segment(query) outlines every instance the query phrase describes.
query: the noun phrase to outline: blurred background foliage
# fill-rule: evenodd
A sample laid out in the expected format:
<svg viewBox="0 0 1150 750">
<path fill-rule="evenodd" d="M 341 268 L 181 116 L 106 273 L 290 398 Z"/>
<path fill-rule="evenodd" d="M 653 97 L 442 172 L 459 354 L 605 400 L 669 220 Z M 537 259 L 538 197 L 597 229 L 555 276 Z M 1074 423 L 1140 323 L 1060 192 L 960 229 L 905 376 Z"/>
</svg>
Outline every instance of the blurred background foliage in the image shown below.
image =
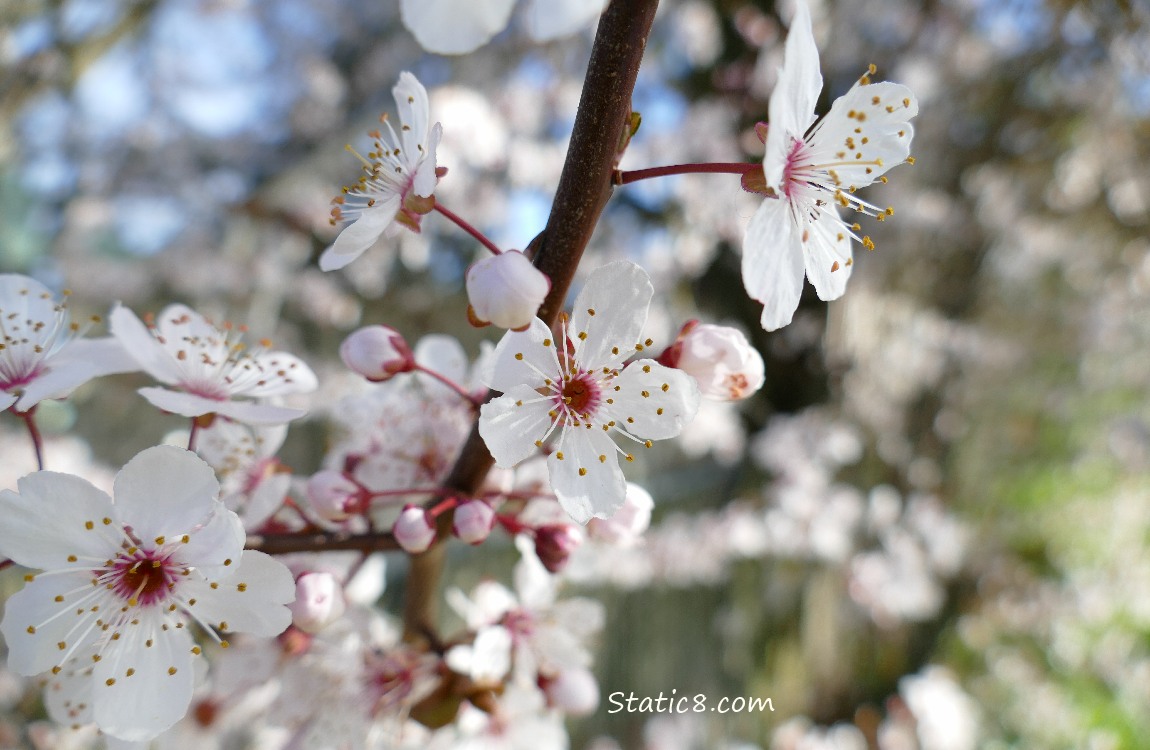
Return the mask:
<svg viewBox="0 0 1150 750">
<path fill-rule="evenodd" d="M 691 175 L 618 189 L 584 265 L 627 256 L 649 268 L 660 294 L 651 325 L 664 343 L 688 315 L 742 325 L 768 360 L 768 386 L 742 407 L 705 413 L 684 446 L 692 461 L 661 453 L 645 466 L 658 509 L 649 554 L 662 565 L 630 584 L 585 574 L 611 613 L 597 664 L 603 691 L 771 696 L 776 712 L 712 721 L 599 712 L 573 726 L 574 748 L 611 734 L 624 747 L 714 747 L 731 738 L 774 747 L 929 747 L 1145 747 L 1150 730 L 1150 416 L 1145 397 L 1150 382 L 1150 11 L 1144 3 L 1115 0 L 825 0 L 814 4 L 828 106 L 871 63 L 920 97 L 913 167 L 900 167 L 867 200 L 896 208 L 894 220 L 869 230 L 880 248 L 859 258 L 848 295 L 828 307 L 808 292 L 792 326 L 770 335 L 758 330 L 758 307 L 742 294 L 737 247 L 756 202 L 729 177 Z M 11 0 L 0 5 L 0 268 L 73 288 L 75 308 L 101 314 L 116 300 L 143 312 L 177 300 L 246 325 L 337 378 L 333 354 L 343 334 L 361 323 L 386 321 L 412 339 L 435 330 L 458 335 L 472 354 L 494 333 L 466 328 L 460 277 L 479 250 L 461 232 L 430 216 L 421 235 L 403 233 L 339 273 L 324 275 L 314 261 L 335 235 L 327 220 L 328 201 L 356 172 L 343 144 L 363 145 L 401 70 L 413 70 L 432 91 L 432 116 L 444 123 L 442 201 L 506 246 L 523 248 L 544 225 L 582 79 L 591 33 L 545 46 L 531 45 L 515 26 L 472 56 L 450 59 L 423 53 L 399 22 L 395 3 L 348 0 Z M 760 158 L 752 126 L 765 115 L 789 8 L 746 0 L 664 0 L 633 103 L 644 119 L 623 166 Z M 173 426 L 141 406 L 131 376 L 90 386 L 42 415 L 48 433 L 81 435 L 99 461 L 116 467 Z M 301 475 L 319 467 L 330 431 L 322 416 L 341 393 L 333 386 L 312 403 L 316 418 L 293 429 L 284 458 Z M 459 581 L 480 576 L 471 549 L 453 558 Z M 3 461 L 26 467 L 25 444 L 11 437 Z M 940 675 L 945 687 L 923 698 L 922 681 Z"/>
</svg>

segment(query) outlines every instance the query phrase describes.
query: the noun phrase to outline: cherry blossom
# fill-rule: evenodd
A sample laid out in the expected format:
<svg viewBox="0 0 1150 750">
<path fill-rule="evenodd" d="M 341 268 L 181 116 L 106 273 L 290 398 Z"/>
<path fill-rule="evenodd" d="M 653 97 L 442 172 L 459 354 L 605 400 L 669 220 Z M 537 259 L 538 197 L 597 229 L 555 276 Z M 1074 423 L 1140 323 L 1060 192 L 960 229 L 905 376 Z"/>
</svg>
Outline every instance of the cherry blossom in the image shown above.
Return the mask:
<svg viewBox="0 0 1150 750">
<path fill-rule="evenodd" d="M 488 386 L 505 394 L 482 406 L 478 430 L 499 466 L 510 467 L 529 457 L 557 431 L 556 449 L 548 458 L 549 480 L 561 505 L 577 521 L 584 524 L 593 516 L 607 518 L 623 504 L 626 488 L 617 453 L 632 461 L 633 454 L 616 446 L 612 433 L 650 448 L 653 440 L 677 436 L 698 408 L 699 390 L 692 377 L 648 359 L 626 360 L 652 346 L 652 339 L 639 339 L 654 290 L 645 271 L 630 262 L 615 262 L 593 272 L 575 302 L 574 313 L 558 337 L 537 317 L 526 332 L 507 332 L 496 349 Z"/>
<path fill-rule="evenodd" d="M 914 130 L 908 121 L 918 113 L 918 101 L 906 86 L 889 82 L 872 83 L 867 74 L 833 104 L 827 115 L 813 127 L 815 105 L 823 85 L 808 6 L 800 0 L 787 38 L 783 64 L 769 103 L 770 124 L 766 135 L 763 168 L 764 184 L 755 188 L 767 196 L 751 220 L 744 235 L 742 273 L 747 292 L 765 305 L 760 322 L 767 331 L 787 326 L 797 308 L 805 275 L 822 300 L 834 300 L 843 295 L 852 267 L 852 240 L 872 250 L 875 243 L 867 236 L 860 236 L 861 226 L 841 219 L 839 207 L 876 217 L 880 221 L 893 214 L 893 208 L 881 209 L 854 196 L 854 191 L 878 180 L 885 182 L 885 171 L 908 160 Z"/>
<path fill-rule="evenodd" d="M 318 386 L 312 370 L 294 355 L 264 349 L 248 352 L 233 329 L 220 330 L 196 312 L 180 303 L 164 308 L 153 327 L 147 327 L 127 308 L 119 307 L 111 314 L 111 328 L 114 335 L 135 358 L 143 370 L 162 383 L 175 387 L 178 391 L 152 387 L 138 390 L 150 403 L 163 410 L 189 417 L 217 414 L 242 422 L 259 425 L 281 424 L 304 415 L 303 410 L 256 402 L 233 400 L 237 398 L 265 398 L 310 392 Z"/>
<path fill-rule="evenodd" d="M 521 252 L 512 250 L 482 259 L 469 268 L 466 277 L 466 285 L 469 301 L 469 318 L 473 324 L 481 326 L 490 324 L 515 330 L 525 330 L 530 324 L 550 290 L 550 280 L 531 263 Z"/>
<path fill-rule="evenodd" d="M 436 537 L 436 531 L 434 521 L 425 509 L 409 503 L 400 513 L 393 527 L 393 534 L 397 542 L 406 551 L 411 554 L 418 554 L 427 550 Z"/>
<path fill-rule="evenodd" d="M 22 275 L 0 273 L 0 412 L 14 406 L 19 412 L 27 412 L 43 399 L 63 397 L 80 385 L 97 376 L 139 369 L 134 359 L 112 338 L 85 340 L 78 338 L 80 326 L 70 320 L 66 298 L 60 301 L 40 282 Z"/>
<path fill-rule="evenodd" d="M 412 371 L 416 365 L 413 353 L 402 336 L 394 329 L 380 324 L 357 329 L 344 340 L 340 347 L 340 356 L 345 365 L 351 370 L 373 382 L 384 382 L 399 374 Z"/>
<path fill-rule="evenodd" d="M 400 0 L 402 21 L 426 50 L 441 54 L 462 54 L 470 52 L 485 44 L 508 25 L 515 0 Z M 535 41 L 543 42 L 569 35 L 588 25 L 600 15 L 606 5 L 606 0 L 529 0 L 524 20 L 527 33 Z"/>
<path fill-rule="evenodd" d="M 437 485 L 445 476 L 469 431 L 474 417 L 474 404 L 423 371 L 400 375 L 384 383 L 370 385 L 361 393 L 346 397 L 336 404 L 333 414 L 339 428 L 337 440 L 324 459 L 326 468 L 346 474 L 351 481 L 372 492 L 380 492 Z M 452 337 L 433 334 L 421 338 L 414 347 L 415 363 L 467 388 L 473 384 L 483 360 L 471 366 L 462 345 Z M 414 493 L 409 496 L 393 497 L 391 505 L 427 499 L 426 494 Z M 314 499 L 322 506 L 331 502 L 333 498 L 317 494 Z M 340 515 L 340 509 L 330 506 L 318 513 Z M 380 518 L 381 523 L 390 524 L 393 518 Z"/>
<path fill-rule="evenodd" d="M 342 194 L 334 199 L 331 222 L 352 221 L 340 234 L 333 245 L 324 252 L 318 263 L 323 271 L 337 270 L 351 263 L 398 223 L 418 232 L 421 216 L 432 210 L 434 203 L 433 193 L 437 182 L 436 151 L 442 132 L 441 123 L 430 124 L 429 102 L 425 88 L 411 73 L 402 72 L 393 92 L 400 118 L 399 132 L 392 126 L 385 114 L 381 119 L 387 133 L 372 131 L 373 149 L 364 157 L 357 154 L 363 164 L 363 174 L 355 185 L 344 187 Z"/>
<path fill-rule="evenodd" d="M 693 320 L 684 325 L 675 343 L 660 356 L 659 361 L 669 366 L 676 367 L 692 375 L 698 383 L 703 398 L 721 401 L 732 401 L 750 397 L 762 387 L 765 377 L 765 367 L 761 356 L 741 331 L 731 327 L 703 323 Z"/>
<path fill-rule="evenodd" d="M 248 531 L 258 530 L 282 505 L 291 484 L 291 474 L 275 456 L 285 440 L 287 432 L 287 425 L 255 426 L 218 418 L 198 435 L 196 452 L 215 469 L 221 483 L 221 499 L 227 508 L 237 513 Z"/>
<path fill-rule="evenodd" d="M 184 716 L 193 693 L 193 657 L 201 653 L 189 632 L 192 623 L 209 631 L 241 631 L 267 637 L 279 634 L 291 621 L 286 605 L 295 595 L 289 570 L 263 553 L 243 550 L 244 534 L 239 518 L 218 501 L 219 486 L 210 467 L 193 454 L 172 446 L 156 446 L 136 455 L 116 476 L 113 499 L 78 476 L 40 471 L 19 480 L 19 492 L 0 492 L 0 552 L 26 567 L 43 569 L 43 574 L 26 576 L 27 586 L 8 600 L 1 628 L 9 649 L 9 667 L 22 675 L 66 672 L 89 691 L 84 710 L 106 734 L 126 740 L 141 741 L 155 736 Z"/>
</svg>

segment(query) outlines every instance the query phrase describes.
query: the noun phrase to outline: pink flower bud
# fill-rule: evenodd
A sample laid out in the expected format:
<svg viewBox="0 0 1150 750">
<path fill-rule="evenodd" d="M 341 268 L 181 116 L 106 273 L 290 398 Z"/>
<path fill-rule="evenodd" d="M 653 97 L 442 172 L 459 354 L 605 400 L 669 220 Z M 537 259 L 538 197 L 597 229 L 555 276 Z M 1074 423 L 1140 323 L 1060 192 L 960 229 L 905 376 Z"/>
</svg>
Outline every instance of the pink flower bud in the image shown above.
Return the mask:
<svg viewBox="0 0 1150 750">
<path fill-rule="evenodd" d="M 288 606 L 293 616 L 293 624 L 302 631 L 312 634 L 319 632 L 340 617 L 346 609 L 341 585 L 332 574 L 325 572 L 309 572 L 302 575 L 296 580 L 296 600 Z"/>
<path fill-rule="evenodd" d="M 348 336 L 340 346 L 340 356 L 347 367 L 370 381 L 377 382 L 386 381 L 400 373 L 412 371 L 415 367 L 415 360 L 411 350 L 402 336 L 392 328 L 380 325 L 374 325 L 360 328 Z"/>
<path fill-rule="evenodd" d="M 737 400 L 749 397 L 761 387 L 765 378 L 765 369 L 761 355 L 750 344 L 742 332 L 730 327 L 698 323 L 691 321 L 683 327 L 676 342 L 664 355 L 674 349 L 677 361 L 674 366 L 693 376 L 697 380 L 702 397 L 720 401 Z"/>
<path fill-rule="evenodd" d="M 561 672 L 555 678 L 544 681 L 543 688 L 549 704 L 569 716 L 589 716 L 599 706 L 600 694 L 599 687 L 595 678 L 590 671 L 584 668 L 575 667 Z"/>
<path fill-rule="evenodd" d="M 308 479 L 306 490 L 308 498 L 313 510 L 322 518 L 332 521 L 343 521 L 358 509 L 362 490 L 357 484 L 340 472 L 332 470 L 321 470 Z"/>
<path fill-rule="evenodd" d="M 495 519 L 494 509 L 487 503 L 480 500 L 471 500 L 460 505 L 456 508 L 453 519 L 453 531 L 456 536 L 467 543 L 475 545 L 484 541 L 490 533 L 493 527 Z"/>
<path fill-rule="evenodd" d="M 512 250 L 476 262 L 468 270 L 466 277 L 466 287 L 470 304 L 469 315 L 473 324 L 482 325 L 492 324 L 504 328 L 523 330 L 529 326 L 540 306 L 550 290 L 550 280 L 531 263 L 520 251 Z"/>
<path fill-rule="evenodd" d="M 608 519 L 591 518 L 586 528 L 592 538 L 617 546 L 626 546 L 634 544 L 649 526 L 654 502 L 650 494 L 640 486 L 627 482 L 624 504 Z"/>
<path fill-rule="evenodd" d="M 421 553 L 428 549 L 436 536 L 434 521 L 425 509 L 409 503 L 404 508 L 397 519 L 393 527 L 393 535 L 401 547 L 410 554 L 416 554 Z"/>
<path fill-rule="evenodd" d="M 535 550 L 536 554 L 546 569 L 552 573 L 559 573 L 566 565 L 570 555 L 583 541 L 582 530 L 568 524 L 554 524 L 537 527 L 535 534 Z"/>
</svg>

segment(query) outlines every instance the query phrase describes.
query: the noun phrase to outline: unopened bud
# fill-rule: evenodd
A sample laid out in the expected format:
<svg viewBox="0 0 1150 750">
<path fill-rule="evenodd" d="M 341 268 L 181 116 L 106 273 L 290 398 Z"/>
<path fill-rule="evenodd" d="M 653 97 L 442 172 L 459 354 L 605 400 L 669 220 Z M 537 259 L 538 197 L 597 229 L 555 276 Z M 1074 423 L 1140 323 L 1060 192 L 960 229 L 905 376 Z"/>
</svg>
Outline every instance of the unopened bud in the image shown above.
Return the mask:
<svg viewBox="0 0 1150 750">
<path fill-rule="evenodd" d="M 500 327 L 516 330 L 524 330 L 529 326 L 550 290 L 550 280 L 529 261 L 521 251 L 513 250 L 479 260 L 468 269 L 466 277 L 466 287 L 470 304 L 469 317 L 474 325 L 493 324 Z"/>
<path fill-rule="evenodd" d="M 340 356 L 347 367 L 371 381 L 378 382 L 386 381 L 398 374 L 411 371 L 415 368 L 415 360 L 412 351 L 402 336 L 395 330 L 386 326 L 374 325 L 360 328 L 348 336 L 340 346 Z"/>
<path fill-rule="evenodd" d="M 650 494 L 640 486 L 627 482 L 624 504 L 609 519 L 591 518 L 586 529 L 592 538 L 617 546 L 625 546 L 634 544 L 649 526 L 654 502 Z"/>
<path fill-rule="evenodd" d="M 453 533 L 463 541 L 474 545 L 483 542 L 491 532 L 495 521 L 495 510 L 487 503 L 480 500 L 472 500 L 459 505 L 455 510 L 453 518 Z"/>
<path fill-rule="evenodd" d="M 558 573 L 565 567 L 571 554 L 583 542 L 583 536 L 581 530 L 569 524 L 554 524 L 538 527 L 535 533 L 535 552 L 539 559 L 547 570 L 552 573 Z"/>
<path fill-rule="evenodd" d="M 293 617 L 293 624 L 305 633 L 315 634 L 339 618 L 346 611 L 346 603 L 344 599 L 341 585 L 332 574 L 325 572 L 311 572 L 302 574 L 296 581 L 296 600 L 288 605 Z"/>
<path fill-rule="evenodd" d="M 322 470 L 310 477 L 305 488 L 312 508 L 320 517 L 332 521 L 343 521 L 358 510 L 362 490 L 359 486 L 342 473 L 334 470 Z"/>
<path fill-rule="evenodd" d="M 698 383 L 701 395 L 712 400 L 727 401 L 743 399 L 753 395 L 763 384 L 765 377 L 765 367 L 761 356 L 749 342 L 743 333 L 734 328 L 691 321 L 685 325 L 672 349 L 676 350 L 677 360 L 673 365 L 694 377 Z"/>
<path fill-rule="evenodd" d="M 561 672 L 555 677 L 544 682 L 543 687 L 549 705 L 567 715 L 576 717 L 590 715 L 599 706 L 600 694 L 598 683 L 590 671 L 584 668 L 576 667 Z"/>
<path fill-rule="evenodd" d="M 425 509 L 409 503 L 401 512 L 393 527 L 393 535 L 401 547 L 410 554 L 418 554 L 427 550 L 436 537 L 434 522 Z"/>
</svg>

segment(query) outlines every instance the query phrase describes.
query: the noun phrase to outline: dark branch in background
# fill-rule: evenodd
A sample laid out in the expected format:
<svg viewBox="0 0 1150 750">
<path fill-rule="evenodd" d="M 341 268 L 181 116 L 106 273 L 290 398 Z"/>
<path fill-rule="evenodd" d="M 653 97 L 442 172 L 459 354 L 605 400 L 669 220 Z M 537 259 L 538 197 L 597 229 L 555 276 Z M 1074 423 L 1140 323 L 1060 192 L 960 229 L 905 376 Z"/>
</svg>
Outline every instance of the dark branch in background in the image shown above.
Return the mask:
<svg viewBox="0 0 1150 750">
<path fill-rule="evenodd" d="M 532 244 L 534 264 L 551 278 L 551 289 L 537 315 L 549 325 L 556 321 L 581 258 L 613 187 L 612 176 L 620 141 L 631 114 L 631 98 L 658 0 L 612 0 L 602 17 L 597 30 L 567 154 L 549 220 L 542 234 Z M 413 557 L 407 581 L 404 614 L 405 640 L 424 640 L 436 630 L 440 580 L 445 556 L 445 541 L 450 535 L 452 514 L 445 513 L 438 517 L 438 540 L 427 552 Z M 492 458 L 478 432 L 477 422 L 445 484 L 466 496 L 475 492 L 492 466 Z"/>
<path fill-rule="evenodd" d="M 259 550 L 269 554 L 282 554 L 300 552 L 319 552 L 349 550 L 359 551 L 367 554 L 375 552 L 392 551 L 400 549 L 391 533 L 376 533 L 358 534 L 317 532 L 313 533 L 258 534 L 247 536 L 246 548 Z"/>
</svg>

